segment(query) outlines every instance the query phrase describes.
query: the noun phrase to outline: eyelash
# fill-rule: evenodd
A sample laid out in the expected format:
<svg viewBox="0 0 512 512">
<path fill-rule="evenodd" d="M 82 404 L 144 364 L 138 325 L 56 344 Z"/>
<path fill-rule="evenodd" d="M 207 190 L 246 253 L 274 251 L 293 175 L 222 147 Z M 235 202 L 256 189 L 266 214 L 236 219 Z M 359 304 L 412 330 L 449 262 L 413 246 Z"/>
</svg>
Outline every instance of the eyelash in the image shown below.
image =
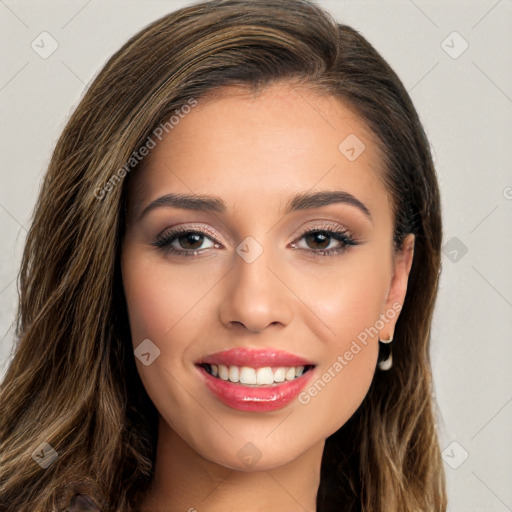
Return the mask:
<svg viewBox="0 0 512 512">
<path fill-rule="evenodd" d="M 322 249 L 318 250 L 298 248 L 297 250 L 305 251 L 311 253 L 315 256 L 323 257 L 330 256 L 336 256 L 346 251 L 348 247 L 358 245 L 357 241 L 353 238 L 347 230 L 333 230 L 326 227 L 321 227 L 307 230 L 296 239 L 299 240 L 311 234 L 320 233 L 343 243 L 342 247 L 331 249 Z M 158 237 L 152 245 L 165 252 L 179 256 L 190 257 L 195 257 L 205 249 L 190 250 L 184 249 L 178 250 L 171 246 L 171 243 L 182 235 L 187 234 L 196 234 L 204 236 L 211 237 L 212 233 L 200 229 L 194 230 L 187 228 L 177 228 L 177 229 L 166 232 Z"/>
</svg>

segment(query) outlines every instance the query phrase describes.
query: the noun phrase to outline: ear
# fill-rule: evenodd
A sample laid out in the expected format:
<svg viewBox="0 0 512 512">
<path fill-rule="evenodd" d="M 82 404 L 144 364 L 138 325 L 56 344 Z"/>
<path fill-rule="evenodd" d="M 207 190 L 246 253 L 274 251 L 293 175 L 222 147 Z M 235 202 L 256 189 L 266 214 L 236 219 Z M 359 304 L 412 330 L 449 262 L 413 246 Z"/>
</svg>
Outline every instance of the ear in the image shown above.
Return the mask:
<svg viewBox="0 0 512 512">
<path fill-rule="evenodd" d="M 379 334 L 379 339 L 389 339 L 393 337 L 395 326 L 399 316 L 399 312 L 403 305 L 407 289 L 408 279 L 413 260 L 415 236 L 411 233 L 404 238 L 400 251 L 394 254 L 393 263 L 393 275 L 388 292 L 386 300 L 383 306 L 384 310 L 382 312 L 389 320 Z M 396 312 L 391 319 L 389 312 L 391 311 Z"/>
</svg>

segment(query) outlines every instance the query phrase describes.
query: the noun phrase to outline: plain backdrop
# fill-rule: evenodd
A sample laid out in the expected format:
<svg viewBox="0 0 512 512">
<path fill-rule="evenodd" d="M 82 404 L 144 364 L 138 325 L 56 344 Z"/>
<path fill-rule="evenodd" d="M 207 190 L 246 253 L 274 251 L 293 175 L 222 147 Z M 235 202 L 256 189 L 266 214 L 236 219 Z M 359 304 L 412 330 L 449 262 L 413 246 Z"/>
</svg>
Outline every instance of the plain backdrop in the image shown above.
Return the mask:
<svg viewBox="0 0 512 512">
<path fill-rule="evenodd" d="M 443 271 L 433 325 L 431 354 L 438 410 L 439 433 L 448 480 L 449 512 L 512 512 L 512 338 L 512 155 L 510 151 L 512 127 L 512 0 L 451 1 L 401 0 L 392 1 L 322 0 L 318 2 L 340 21 L 360 31 L 395 69 L 412 97 L 432 146 L 442 194 L 444 225 Z M 0 96 L 1 132 L 0 163 L 0 380 L 12 355 L 17 294 L 16 277 L 39 186 L 59 134 L 89 84 L 109 58 L 128 38 L 152 21 L 191 2 L 181 1 L 29 1 L 0 0 Z"/>
</svg>

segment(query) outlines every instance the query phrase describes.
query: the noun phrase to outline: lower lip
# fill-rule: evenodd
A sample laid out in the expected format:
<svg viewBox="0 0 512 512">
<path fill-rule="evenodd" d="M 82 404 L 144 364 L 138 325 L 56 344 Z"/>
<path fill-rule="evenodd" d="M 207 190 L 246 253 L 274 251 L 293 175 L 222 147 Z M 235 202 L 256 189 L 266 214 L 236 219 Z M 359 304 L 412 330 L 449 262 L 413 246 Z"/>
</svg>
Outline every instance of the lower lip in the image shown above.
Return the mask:
<svg viewBox="0 0 512 512">
<path fill-rule="evenodd" d="M 301 391 L 311 379 L 314 369 L 314 367 L 301 376 L 296 378 L 292 381 L 286 381 L 282 383 L 260 387 L 248 386 L 238 383 L 234 383 L 215 377 L 206 371 L 204 367 L 198 367 L 205 380 L 207 386 L 217 398 L 219 398 L 223 403 L 232 408 L 245 411 L 263 412 L 277 410 L 283 408 L 291 402 Z"/>
</svg>

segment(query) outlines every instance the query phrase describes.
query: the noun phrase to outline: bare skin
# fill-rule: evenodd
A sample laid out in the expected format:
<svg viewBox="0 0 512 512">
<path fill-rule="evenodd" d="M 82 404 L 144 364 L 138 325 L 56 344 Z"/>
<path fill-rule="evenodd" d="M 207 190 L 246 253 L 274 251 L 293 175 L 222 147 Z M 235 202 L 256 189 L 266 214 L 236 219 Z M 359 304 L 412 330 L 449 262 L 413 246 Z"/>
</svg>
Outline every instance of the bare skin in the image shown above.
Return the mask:
<svg viewBox="0 0 512 512">
<path fill-rule="evenodd" d="M 148 367 L 135 359 L 141 379 L 160 415 L 155 478 L 141 508 L 142 512 L 315 511 L 325 439 L 345 424 L 362 402 L 374 377 L 380 339 L 391 337 L 405 293 L 413 254 L 414 236 L 409 234 L 400 253 L 394 251 L 391 200 L 383 184 L 376 142 L 359 117 L 339 100 L 285 84 L 269 86 L 258 97 L 237 88 L 215 98 L 200 101 L 146 157 L 143 171 L 135 179 L 129 195 L 127 232 L 122 246 L 122 270 L 134 349 L 148 338 L 161 352 Z M 281 409 L 268 412 L 239 411 L 222 403 L 205 386 L 194 363 L 203 356 L 234 347 L 283 349 L 315 363 L 313 382 L 330 372 L 331 378 L 319 392 L 309 394 L 302 403 L 296 399 Z M 170 193 L 213 195 L 225 201 L 226 211 L 210 212 L 161 205 L 141 214 L 153 200 Z M 341 202 L 284 213 L 288 202 L 296 193 L 343 190 L 365 206 Z M 208 230 L 194 245 L 181 233 L 170 244 L 180 255 L 154 245 L 160 234 L 180 226 L 194 233 Z M 337 147 L 352 133 L 366 145 L 364 151 L 352 162 Z M 235 251 L 248 236 L 255 240 L 249 250 L 263 249 L 250 264 Z M 377 324 L 378 328 L 351 358 L 345 357 L 360 333 Z M 302 235 L 309 230 L 344 232 L 345 240 Z M 343 360 L 342 371 L 333 369 L 340 356 Z M 340 248 L 330 256 L 317 253 Z M 243 456 L 249 449 L 251 464 Z"/>
</svg>

